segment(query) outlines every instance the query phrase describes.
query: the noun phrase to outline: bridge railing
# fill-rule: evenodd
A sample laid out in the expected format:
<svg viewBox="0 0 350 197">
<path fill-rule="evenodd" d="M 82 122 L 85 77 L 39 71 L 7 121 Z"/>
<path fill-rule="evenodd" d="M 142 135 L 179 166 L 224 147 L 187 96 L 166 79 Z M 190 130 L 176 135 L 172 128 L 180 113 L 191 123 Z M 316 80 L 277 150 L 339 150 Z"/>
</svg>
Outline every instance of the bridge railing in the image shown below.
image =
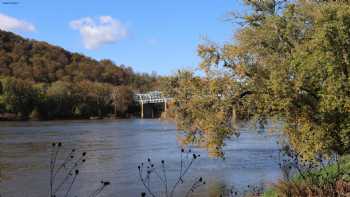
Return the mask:
<svg viewBox="0 0 350 197">
<path fill-rule="evenodd" d="M 135 94 L 134 97 L 134 102 L 139 103 L 145 104 L 148 103 L 164 103 L 170 100 L 172 100 L 172 98 L 167 97 L 163 96 L 163 94 L 162 93 L 158 91 L 153 91 L 155 92 L 151 92 L 144 94 Z"/>
</svg>

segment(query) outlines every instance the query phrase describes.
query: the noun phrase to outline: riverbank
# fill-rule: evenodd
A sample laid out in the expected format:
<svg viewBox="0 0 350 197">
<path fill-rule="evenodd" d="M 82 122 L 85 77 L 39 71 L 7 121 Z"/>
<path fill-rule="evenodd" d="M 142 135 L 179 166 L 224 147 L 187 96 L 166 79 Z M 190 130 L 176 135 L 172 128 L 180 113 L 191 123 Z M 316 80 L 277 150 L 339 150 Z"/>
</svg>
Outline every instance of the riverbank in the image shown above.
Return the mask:
<svg viewBox="0 0 350 197">
<path fill-rule="evenodd" d="M 34 112 L 32 113 L 28 116 L 21 116 L 20 114 L 14 113 L 10 113 L 6 112 L 2 113 L 0 111 L 0 122 L 3 121 L 40 121 L 61 120 L 94 120 L 115 119 L 130 119 L 141 118 L 140 111 L 140 109 L 137 109 L 134 105 L 128 112 L 121 116 L 119 115 L 120 116 L 113 114 L 106 114 L 102 116 L 76 116 L 58 117 L 54 117 L 48 118 L 50 117 L 40 115 L 40 113 L 36 113 Z M 175 121 L 175 114 L 173 106 L 173 104 L 168 104 L 168 110 L 162 112 L 154 113 L 152 118 L 152 116 L 146 116 L 143 118 L 157 119 L 159 118 L 160 119 L 170 121 Z"/>
<path fill-rule="evenodd" d="M 129 114 L 127 115 L 122 117 L 120 116 L 116 116 L 112 114 L 105 116 L 97 117 L 99 116 L 83 117 L 76 117 L 56 118 L 47 118 L 33 117 L 29 117 L 23 118 L 14 113 L 0 113 L 0 122 L 3 121 L 48 121 L 63 120 L 61 121 L 68 120 L 66 121 L 73 120 L 99 120 L 118 119 L 131 119 L 138 118 L 140 117 L 135 115 Z"/>
<path fill-rule="evenodd" d="M 304 177 L 299 174 L 295 176 L 289 181 L 280 180 L 270 188 L 265 191 L 263 197 L 281 197 L 288 195 L 288 192 L 292 196 L 314 196 L 325 197 L 330 195 L 335 196 L 348 196 L 350 193 L 350 155 L 346 155 L 341 158 L 339 163 L 334 163 L 330 165 L 326 165 L 319 170 L 306 172 Z"/>
</svg>

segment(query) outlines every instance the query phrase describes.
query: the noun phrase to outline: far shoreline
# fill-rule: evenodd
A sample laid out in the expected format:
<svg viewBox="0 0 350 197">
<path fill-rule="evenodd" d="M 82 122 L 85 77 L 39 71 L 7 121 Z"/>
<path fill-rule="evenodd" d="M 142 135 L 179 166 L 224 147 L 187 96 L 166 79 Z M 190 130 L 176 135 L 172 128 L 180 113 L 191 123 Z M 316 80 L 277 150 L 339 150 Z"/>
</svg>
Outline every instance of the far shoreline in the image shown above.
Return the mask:
<svg viewBox="0 0 350 197">
<path fill-rule="evenodd" d="M 171 118 L 158 117 L 152 118 L 142 118 L 139 116 L 118 117 L 114 117 L 106 116 L 104 117 L 90 117 L 86 118 L 82 117 L 64 118 L 60 118 L 42 119 L 35 119 L 27 118 L 23 119 L 19 118 L 7 118 L 9 119 L 4 118 L 0 118 L 0 123 L 3 122 L 39 122 L 58 121 L 77 121 L 81 120 L 82 121 L 88 121 L 107 120 L 124 120 L 143 119 L 149 120 L 152 119 L 156 119 L 164 121 L 173 121 L 173 119 Z"/>
</svg>

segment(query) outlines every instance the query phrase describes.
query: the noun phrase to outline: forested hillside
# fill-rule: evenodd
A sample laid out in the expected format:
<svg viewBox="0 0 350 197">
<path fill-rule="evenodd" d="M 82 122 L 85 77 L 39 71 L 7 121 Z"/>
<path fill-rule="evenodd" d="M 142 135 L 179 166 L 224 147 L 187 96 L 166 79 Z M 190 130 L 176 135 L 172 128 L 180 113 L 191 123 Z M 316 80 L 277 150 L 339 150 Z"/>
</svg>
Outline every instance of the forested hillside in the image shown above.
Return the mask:
<svg viewBox="0 0 350 197">
<path fill-rule="evenodd" d="M 131 91 L 142 92 L 150 90 L 156 87 L 159 79 L 154 73 L 153 75 L 135 73 L 131 67 L 120 66 L 115 64 L 109 60 L 104 60 L 98 61 L 80 54 L 68 52 L 62 48 L 48 44 L 49 43 L 25 39 L 13 33 L 0 30 L 0 113 L 10 113 L 17 118 L 26 118 L 34 116 L 37 118 L 56 118 L 102 116 L 111 113 L 121 116 L 125 116 L 129 103 L 124 103 L 130 100 Z"/>
<path fill-rule="evenodd" d="M 136 88 L 142 89 L 141 84 L 145 85 L 155 80 L 155 77 L 149 76 L 145 74 L 135 74 L 131 67 L 119 66 L 108 60 L 97 61 L 93 59 L 77 53 L 72 53 L 67 51 L 62 48 L 48 44 L 49 43 L 25 39 L 13 33 L 0 30 L 0 74 L 4 76 L 11 76 L 17 78 L 38 82 L 51 83 L 59 80 L 64 81 L 79 81 L 86 80 L 105 83 L 109 83 L 115 85 L 132 85 Z M 136 81 L 142 81 L 139 83 Z"/>
</svg>

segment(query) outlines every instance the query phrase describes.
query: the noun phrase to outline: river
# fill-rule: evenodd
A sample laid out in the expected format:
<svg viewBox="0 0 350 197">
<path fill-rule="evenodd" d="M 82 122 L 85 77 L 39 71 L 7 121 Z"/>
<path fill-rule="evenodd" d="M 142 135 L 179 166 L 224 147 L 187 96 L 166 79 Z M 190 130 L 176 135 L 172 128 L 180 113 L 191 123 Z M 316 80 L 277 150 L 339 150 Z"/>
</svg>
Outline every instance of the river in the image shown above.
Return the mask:
<svg viewBox="0 0 350 197">
<path fill-rule="evenodd" d="M 99 196 L 119 196 L 123 197 L 138 196 L 145 190 L 138 177 L 138 165 L 150 157 L 156 164 L 165 159 L 169 185 L 172 185 L 178 175 L 178 171 L 180 159 L 180 146 L 177 140 L 177 134 L 174 123 L 152 119 L 129 119 L 127 120 L 105 120 L 26 122 L 0 122 L 0 163 L 1 168 L 0 196 L 5 197 L 47 197 L 49 192 L 49 170 L 51 141 L 59 141 L 63 143 L 62 153 L 68 153 L 73 147 L 79 153 L 83 151 L 87 151 L 87 160 L 81 168 L 77 179 L 72 188 L 72 196 L 85 197 L 98 187 L 102 179 L 112 182 Z M 278 165 L 278 153 L 277 136 L 266 133 L 256 133 L 248 127 L 243 127 L 239 138 L 227 140 L 224 150 L 226 159 L 210 158 L 204 150 L 196 148 L 192 150 L 202 156 L 195 162 L 184 179 L 184 184 L 180 185 L 175 196 L 181 196 L 192 184 L 195 178 L 202 177 L 207 183 L 198 188 L 195 196 L 217 196 L 217 192 L 223 188 L 233 186 L 241 191 L 248 186 L 262 183 L 267 184 L 275 182 L 281 175 Z M 152 188 L 161 188 L 158 184 Z M 60 158 L 64 158 L 60 153 Z"/>
</svg>

